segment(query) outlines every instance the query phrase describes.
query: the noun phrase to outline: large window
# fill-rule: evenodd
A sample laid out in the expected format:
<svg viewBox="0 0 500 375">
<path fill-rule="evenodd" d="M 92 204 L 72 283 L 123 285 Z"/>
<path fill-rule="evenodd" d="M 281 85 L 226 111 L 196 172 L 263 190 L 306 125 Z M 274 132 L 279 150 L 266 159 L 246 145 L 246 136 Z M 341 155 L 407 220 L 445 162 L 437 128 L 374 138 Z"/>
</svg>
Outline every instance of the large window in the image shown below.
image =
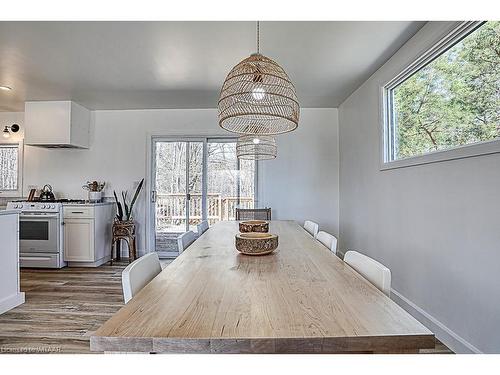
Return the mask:
<svg viewBox="0 0 500 375">
<path fill-rule="evenodd" d="M 494 140 L 500 138 L 500 22 L 473 22 L 463 23 L 412 66 L 385 86 L 385 145 L 384 162 L 390 162 L 482 142 Z"/>
<path fill-rule="evenodd" d="M 20 169 L 21 167 L 21 145 L 17 144 L 0 144 L 0 196 L 18 196 L 21 189 L 20 177 L 21 173 Z"/>
</svg>

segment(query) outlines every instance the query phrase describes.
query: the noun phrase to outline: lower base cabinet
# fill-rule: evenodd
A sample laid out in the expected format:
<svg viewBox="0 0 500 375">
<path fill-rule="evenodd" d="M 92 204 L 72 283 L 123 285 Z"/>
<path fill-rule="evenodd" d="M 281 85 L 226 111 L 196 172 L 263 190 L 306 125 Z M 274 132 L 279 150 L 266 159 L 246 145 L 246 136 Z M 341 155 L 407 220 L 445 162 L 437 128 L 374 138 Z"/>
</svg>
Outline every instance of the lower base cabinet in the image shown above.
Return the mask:
<svg viewBox="0 0 500 375">
<path fill-rule="evenodd" d="M 64 224 L 64 237 L 65 261 L 69 262 L 73 261 L 94 262 L 95 258 L 94 219 L 65 219 Z"/>
<path fill-rule="evenodd" d="M 64 227 L 64 260 L 68 262 L 68 266 L 89 267 L 96 267 L 110 260 L 111 238 L 111 227 L 114 214 L 114 205 L 111 203 L 85 206 L 77 205 L 73 206 L 69 205 L 63 207 Z"/>
</svg>

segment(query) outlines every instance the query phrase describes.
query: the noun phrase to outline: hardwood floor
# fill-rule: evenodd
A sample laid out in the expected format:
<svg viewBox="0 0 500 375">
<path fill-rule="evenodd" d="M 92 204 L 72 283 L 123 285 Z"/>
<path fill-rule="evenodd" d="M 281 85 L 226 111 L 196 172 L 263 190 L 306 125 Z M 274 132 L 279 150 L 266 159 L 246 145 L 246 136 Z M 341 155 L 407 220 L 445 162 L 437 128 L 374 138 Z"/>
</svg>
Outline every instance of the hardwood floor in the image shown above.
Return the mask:
<svg viewBox="0 0 500 375">
<path fill-rule="evenodd" d="M 107 264 L 97 268 L 65 268 L 58 270 L 21 269 L 21 288 L 26 294 L 26 303 L 0 316 L 0 353 L 89 353 L 89 335 L 111 317 L 123 304 L 121 284 L 121 272 L 128 263 L 115 263 L 111 266 Z M 436 340 L 436 348 L 420 351 L 424 353 L 452 353 L 445 345 Z M 170 261 L 161 261 L 165 266 Z"/>
</svg>

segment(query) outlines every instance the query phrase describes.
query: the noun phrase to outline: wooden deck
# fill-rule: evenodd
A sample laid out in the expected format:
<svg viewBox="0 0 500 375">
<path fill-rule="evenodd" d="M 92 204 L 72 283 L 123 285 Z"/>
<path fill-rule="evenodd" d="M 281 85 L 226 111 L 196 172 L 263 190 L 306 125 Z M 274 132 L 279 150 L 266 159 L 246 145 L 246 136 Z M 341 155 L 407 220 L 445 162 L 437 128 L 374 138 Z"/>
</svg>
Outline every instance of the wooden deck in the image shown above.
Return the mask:
<svg viewBox="0 0 500 375">
<path fill-rule="evenodd" d="M 0 353 L 89 353 L 89 336 L 123 306 L 121 283 L 121 272 L 127 262 L 109 266 L 109 264 L 94 269 L 86 268 L 67 268 L 60 270 L 31 270 L 23 269 L 21 273 L 21 288 L 26 294 L 26 303 L 0 316 Z M 421 353 L 452 353 L 448 348 L 436 340 L 436 345 L 434 349 L 422 350 Z"/>
</svg>

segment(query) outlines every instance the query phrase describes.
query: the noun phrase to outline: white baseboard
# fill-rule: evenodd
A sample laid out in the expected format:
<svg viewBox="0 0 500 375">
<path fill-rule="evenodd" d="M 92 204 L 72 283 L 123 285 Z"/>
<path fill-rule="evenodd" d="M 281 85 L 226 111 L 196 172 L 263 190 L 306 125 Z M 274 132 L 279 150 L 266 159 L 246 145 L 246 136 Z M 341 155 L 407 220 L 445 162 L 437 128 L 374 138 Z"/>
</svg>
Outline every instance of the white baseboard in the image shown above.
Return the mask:
<svg viewBox="0 0 500 375">
<path fill-rule="evenodd" d="M 8 297 L 0 301 L 0 314 L 2 314 L 21 304 L 25 303 L 25 295 L 24 291 L 19 293 L 15 294 Z"/>
<path fill-rule="evenodd" d="M 461 354 L 466 354 L 475 353 L 482 354 L 480 350 L 447 327 L 442 323 L 415 304 L 411 301 L 395 290 L 391 288 L 391 298 L 399 305 L 434 333 L 436 337 L 448 347 L 456 353 Z"/>
</svg>

